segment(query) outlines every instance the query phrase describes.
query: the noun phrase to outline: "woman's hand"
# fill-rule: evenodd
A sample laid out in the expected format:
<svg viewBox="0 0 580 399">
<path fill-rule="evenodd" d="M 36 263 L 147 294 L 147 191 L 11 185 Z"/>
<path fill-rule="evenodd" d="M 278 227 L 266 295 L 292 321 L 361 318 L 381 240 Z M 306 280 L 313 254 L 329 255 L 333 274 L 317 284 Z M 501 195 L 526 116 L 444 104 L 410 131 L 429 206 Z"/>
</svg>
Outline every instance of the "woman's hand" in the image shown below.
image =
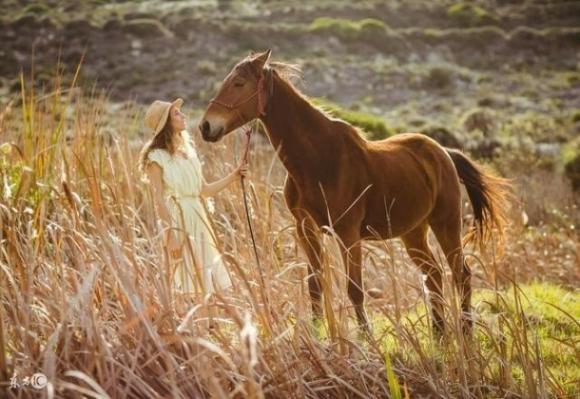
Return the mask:
<svg viewBox="0 0 580 399">
<path fill-rule="evenodd" d="M 237 176 L 241 176 L 242 178 L 247 176 L 248 168 L 248 164 L 247 160 L 243 160 L 241 164 L 239 165 L 235 171 L 235 175 Z"/>
<path fill-rule="evenodd" d="M 177 235 L 175 231 L 169 231 L 168 233 L 167 244 L 167 249 L 169 254 L 171 258 L 177 259 L 181 257 L 182 255 L 182 245 L 179 241 Z"/>
<path fill-rule="evenodd" d="M 243 161 L 234 171 L 227 175 L 223 178 L 215 182 L 209 183 L 203 182 L 201 194 L 203 196 L 208 196 L 210 197 L 218 193 L 238 179 L 240 177 L 246 177 L 248 170 L 248 161 Z"/>
</svg>

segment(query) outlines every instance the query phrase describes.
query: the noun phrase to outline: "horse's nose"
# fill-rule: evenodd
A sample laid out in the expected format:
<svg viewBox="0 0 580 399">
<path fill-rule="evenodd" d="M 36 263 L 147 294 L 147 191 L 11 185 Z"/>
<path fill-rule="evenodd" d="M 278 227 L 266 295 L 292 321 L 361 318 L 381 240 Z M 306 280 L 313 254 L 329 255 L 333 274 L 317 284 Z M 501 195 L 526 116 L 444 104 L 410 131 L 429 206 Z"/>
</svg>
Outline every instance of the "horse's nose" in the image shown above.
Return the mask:
<svg viewBox="0 0 580 399">
<path fill-rule="evenodd" d="M 199 128 L 203 136 L 206 137 L 209 135 L 211 128 L 210 123 L 207 121 L 203 121 L 199 126 Z"/>
</svg>

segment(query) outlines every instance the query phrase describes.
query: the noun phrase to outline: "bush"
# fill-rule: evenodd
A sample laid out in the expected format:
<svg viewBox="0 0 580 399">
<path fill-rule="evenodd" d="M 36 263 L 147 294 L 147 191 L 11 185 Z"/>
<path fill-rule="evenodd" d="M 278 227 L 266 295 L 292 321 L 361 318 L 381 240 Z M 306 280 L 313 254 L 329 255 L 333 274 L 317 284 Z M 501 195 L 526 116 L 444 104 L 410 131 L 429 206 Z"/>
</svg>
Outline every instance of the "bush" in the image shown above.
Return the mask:
<svg viewBox="0 0 580 399">
<path fill-rule="evenodd" d="M 423 46 L 426 45 L 433 46 L 445 44 L 451 47 L 449 48 L 461 50 L 467 47 L 472 48 L 475 46 L 488 47 L 493 44 L 504 42 L 510 38 L 501 28 L 494 26 L 486 26 L 484 27 L 458 28 L 441 29 L 431 28 L 426 29 L 420 28 L 408 28 L 403 31 L 402 35 L 415 46 L 419 45 Z"/>
<path fill-rule="evenodd" d="M 321 17 L 315 19 L 310 26 L 310 31 L 315 32 L 321 32 L 328 33 L 345 38 L 357 38 L 361 35 L 366 34 L 379 33 L 383 33 L 386 31 L 387 27 L 385 23 L 376 19 L 364 19 L 359 21 L 355 21 L 338 18 Z"/>
<path fill-rule="evenodd" d="M 565 146 L 562 153 L 562 157 L 566 175 L 570 180 L 572 184 L 574 190 L 580 189 L 580 139 L 577 139 Z"/>
<path fill-rule="evenodd" d="M 514 115 L 502 123 L 501 130 L 502 136 L 507 139 L 522 139 L 526 138 L 536 143 L 541 142 L 557 142 L 564 143 L 570 139 L 570 132 L 564 124 L 557 119 L 549 115 L 532 111 Z"/>
<path fill-rule="evenodd" d="M 457 148 L 462 148 L 461 144 L 455 135 L 450 130 L 445 127 L 437 125 L 427 125 L 419 130 L 420 133 L 428 136 L 432 138 L 442 145 L 446 147 Z"/>
<path fill-rule="evenodd" d="M 422 81 L 423 85 L 427 88 L 438 89 L 442 89 L 453 86 L 454 82 L 454 72 L 450 68 L 438 66 L 430 68 L 427 74 Z"/>
<path fill-rule="evenodd" d="M 496 118 L 492 112 L 484 109 L 477 108 L 469 111 L 464 114 L 461 119 L 461 125 L 465 131 L 470 132 L 477 130 L 481 131 L 485 136 L 489 136 L 494 132 L 496 125 Z"/>
<path fill-rule="evenodd" d="M 212 76 L 216 74 L 217 70 L 215 62 L 214 62 L 210 60 L 201 60 L 197 62 L 198 71 L 203 75 L 208 76 Z"/>
<path fill-rule="evenodd" d="M 343 120 L 359 128 L 364 131 L 367 138 L 373 140 L 378 140 L 390 137 L 394 134 L 393 129 L 389 128 L 383 119 L 374 115 L 365 112 L 355 111 L 345 109 L 339 105 L 323 98 L 313 98 L 312 102 L 333 116 Z"/>
<path fill-rule="evenodd" d="M 471 71 L 453 64 L 445 63 L 440 63 L 436 64 L 430 64 L 426 66 L 420 65 L 415 65 L 411 70 L 411 75 L 410 77 L 413 85 L 419 85 L 416 87 L 427 90 L 433 89 L 440 90 L 446 90 L 451 89 L 459 82 L 470 82 L 475 79 Z"/>
<path fill-rule="evenodd" d="M 497 16 L 491 14 L 484 9 L 476 5 L 463 3 L 457 3 L 457 4 L 450 6 L 447 11 L 447 16 L 461 26 L 477 26 L 493 24 L 498 22 Z"/>
<path fill-rule="evenodd" d="M 510 45 L 515 48 L 523 46 L 530 51 L 539 51 L 554 50 L 561 51 L 567 49 L 576 49 L 580 42 L 580 29 L 576 28 L 563 28 L 557 27 L 542 29 L 537 29 L 526 26 L 519 26 L 510 33 L 509 36 Z"/>
<path fill-rule="evenodd" d="M 407 49 L 407 45 L 400 35 L 385 24 L 383 21 L 370 18 L 355 21 L 339 18 L 320 17 L 315 19 L 310 25 L 308 30 L 313 33 L 339 37 L 342 41 L 349 42 L 354 41 L 372 45 L 381 51 L 390 52 L 396 52 Z"/>
</svg>

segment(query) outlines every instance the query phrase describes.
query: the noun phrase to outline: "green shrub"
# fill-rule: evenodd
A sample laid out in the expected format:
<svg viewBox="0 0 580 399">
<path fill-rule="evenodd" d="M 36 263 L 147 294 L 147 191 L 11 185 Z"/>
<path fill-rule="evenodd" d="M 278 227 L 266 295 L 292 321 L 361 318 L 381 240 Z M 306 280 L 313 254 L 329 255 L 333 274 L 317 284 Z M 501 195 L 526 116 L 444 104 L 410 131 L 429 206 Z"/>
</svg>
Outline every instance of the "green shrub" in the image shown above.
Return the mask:
<svg viewBox="0 0 580 399">
<path fill-rule="evenodd" d="M 575 49 L 580 43 L 580 29 L 575 27 L 555 27 L 542 29 L 538 29 L 526 26 L 519 26 L 509 33 L 509 38 L 510 44 L 515 47 L 524 46 L 529 49 L 538 51 L 546 48 L 559 51 L 567 48 L 571 48 Z"/>
<path fill-rule="evenodd" d="M 567 82 L 569 86 L 578 85 L 576 84 L 580 83 L 580 74 L 578 73 L 572 72 L 565 74 L 566 82 Z"/>
<path fill-rule="evenodd" d="M 461 126 L 465 131 L 470 132 L 477 130 L 481 131 L 485 136 L 491 135 L 494 131 L 496 127 L 496 117 L 492 111 L 481 108 L 477 108 L 467 111 L 461 118 Z"/>
<path fill-rule="evenodd" d="M 549 143 L 552 142 L 559 142 L 564 143 L 570 139 L 570 131 L 555 117 L 542 113 L 532 111 L 528 111 L 520 114 L 515 114 L 510 118 L 504 121 L 501 126 L 501 135 L 507 139 L 513 138 L 522 139 L 526 138 L 536 143 L 541 142 Z"/>
<path fill-rule="evenodd" d="M 423 85 L 427 88 L 439 89 L 443 89 L 452 86 L 454 82 L 454 71 L 449 68 L 441 66 L 434 66 L 429 69 L 427 74 L 422 80 Z"/>
<path fill-rule="evenodd" d="M 458 3 L 449 7 L 447 11 L 447 16 L 461 26 L 477 26 L 493 24 L 498 22 L 498 18 L 479 6 L 472 4 L 462 3 Z"/>
<path fill-rule="evenodd" d="M 436 125 L 428 125 L 419 129 L 419 132 L 432 138 L 440 144 L 446 147 L 455 148 L 462 148 L 461 144 L 456 135 L 451 132 L 448 128 L 442 126 Z"/>
<path fill-rule="evenodd" d="M 377 33 L 384 33 L 388 27 L 387 27 L 385 23 L 376 19 L 364 19 L 359 21 L 355 21 L 339 18 L 321 17 L 315 19 L 310 26 L 310 31 L 328 33 L 342 37 L 349 38 L 357 38 L 362 35 Z"/>
<path fill-rule="evenodd" d="M 502 43 L 510 38 L 500 27 L 494 26 L 483 26 L 484 27 L 455 28 L 443 29 L 425 28 L 411 28 L 401 29 L 400 33 L 403 38 L 414 46 L 416 45 L 421 46 L 428 45 L 432 46 L 441 45 L 445 45 L 455 50 L 463 51 L 467 48 L 477 48 L 479 47 L 486 48 L 493 44 Z"/>
<path fill-rule="evenodd" d="M 313 98 L 312 102 L 328 113 L 335 117 L 343 120 L 363 130 L 367 138 L 373 140 L 380 140 L 392 136 L 394 133 L 393 129 L 389 128 L 383 119 L 371 114 L 359 111 L 354 111 L 346 109 L 337 104 L 322 98 Z"/>
<path fill-rule="evenodd" d="M 565 170 L 565 174 L 570 180 L 575 191 L 576 190 L 580 189 L 580 139 L 578 138 L 565 146 L 562 152 L 562 158 Z"/>
<path fill-rule="evenodd" d="M 472 82 L 478 78 L 472 71 L 454 64 L 447 63 L 427 64 L 415 64 L 405 67 L 406 76 L 410 84 L 417 88 L 428 90 L 432 89 L 443 90 L 452 89 L 457 82 Z"/>
<path fill-rule="evenodd" d="M 214 62 L 210 60 L 205 60 L 203 59 L 197 62 L 198 71 L 203 75 L 210 76 L 211 76 L 216 74 L 217 70 L 215 62 Z"/>
<path fill-rule="evenodd" d="M 354 21 L 346 19 L 338 18 L 321 17 L 314 20 L 308 28 L 309 32 L 322 35 L 335 36 L 346 42 L 363 42 L 374 46 L 381 51 L 391 53 L 408 50 L 408 45 L 398 32 L 389 28 L 383 21 L 371 18 Z"/>
<path fill-rule="evenodd" d="M 383 21 L 371 18 L 367 18 L 357 22 L 361 34 L 365 35 L 377 33 L 382 33 L 386 32 L 389 28 Z"/>
<path fill-rule="evenodd" d="M 45 15 L 50 12 L 51 12 L 51 8 L 45 4 L 41 3 L 32 3 L 22 8 L 21 12 L 24 14 L 32 14 L 41 16 Z"/>
</svg>

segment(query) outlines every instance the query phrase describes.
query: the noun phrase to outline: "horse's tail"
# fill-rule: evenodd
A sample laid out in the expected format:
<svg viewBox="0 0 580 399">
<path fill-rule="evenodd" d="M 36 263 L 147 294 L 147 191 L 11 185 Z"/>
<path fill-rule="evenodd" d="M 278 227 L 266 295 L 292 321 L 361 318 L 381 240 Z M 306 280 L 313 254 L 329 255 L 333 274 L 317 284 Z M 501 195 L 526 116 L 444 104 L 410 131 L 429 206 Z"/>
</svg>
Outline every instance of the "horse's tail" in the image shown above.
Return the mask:
<svg viewBox="0 0 580 399">
<path fill-rule="evenodd" d="M 510 180 L 494 175 L 483 166 L 470 159 L 459 150 L 445 148 L 454 164 L 460 179 L 466 188 L 471 203 L 473 208 L 474 218 L 474 229 L 466 236 L 466 242 L 474 238 L 476 242 L 481 248 L 492 236 L 493 228 L 497 229 L 500 244 L 503 243 L 503 230 L 507 219 L 506 214 L 511 196 L 511 187 Z"/>
</svg>

